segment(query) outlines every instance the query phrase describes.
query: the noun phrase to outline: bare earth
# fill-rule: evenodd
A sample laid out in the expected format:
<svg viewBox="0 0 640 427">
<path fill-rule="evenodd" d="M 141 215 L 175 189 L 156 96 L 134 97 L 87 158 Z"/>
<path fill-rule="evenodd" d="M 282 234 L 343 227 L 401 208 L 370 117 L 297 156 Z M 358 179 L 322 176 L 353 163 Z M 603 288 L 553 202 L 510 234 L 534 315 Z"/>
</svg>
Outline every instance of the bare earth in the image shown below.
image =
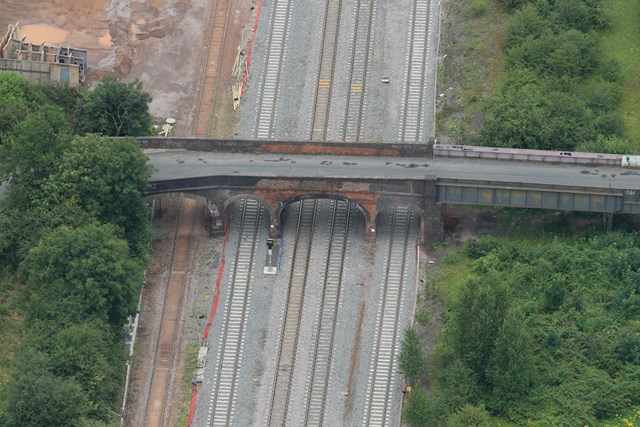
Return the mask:
<svg viewBox="0 0 640 427">
<path fill-rule="evenodd" d="M 34 43 L 62 44 L 87 49 L 89 54 L 88 84 L 94 84 L 106 74 L 113 74 L 125 81 L 140 80 L 153 99 L 150 107 L 152 115 L 161 119 L 173 116 L 178 121 L 174 130 L 175 135 L 191 136 L 193 131 L 197 94 L 205 61 L 206 44 L 209 28 L 209 21 L 215 2 L 211 0 L 97 0 L 89 1 L 67 0 L 0 0 L 0 32 L 4 33 L 8 25 L 18 22 L 29 40 Z M 251 0 L 238 0 L 233 3 L 228 31 L 231 36 L 227 42 L 230 48 L 225 49 L 225 55 L 232 57 L 225 62 L 233 64 L 240 38 L 241 31 L 251 20 Z M 230 71 L 222 73 L 228 81 L 226 87 L 229 93 L 228 102 L 219 107 L 224 111 L 227 104 L 231 104 L 230 75 Z"/>
</svg>

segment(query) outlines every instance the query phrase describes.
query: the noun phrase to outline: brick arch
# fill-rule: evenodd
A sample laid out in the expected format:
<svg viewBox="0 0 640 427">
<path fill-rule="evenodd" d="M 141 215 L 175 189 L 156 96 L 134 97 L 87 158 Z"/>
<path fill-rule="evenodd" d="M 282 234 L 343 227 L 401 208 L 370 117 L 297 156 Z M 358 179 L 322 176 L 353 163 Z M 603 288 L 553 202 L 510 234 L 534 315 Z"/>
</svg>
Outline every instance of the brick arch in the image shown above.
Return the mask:
<svg viewBox="0 0 640 427">
<path fill-rule="evenodd" d="M 261 197 L 250 192 L 241 193 L 230 196 L 224 200 L 224 206 L 223 210 L 225 221 L 228 221 L 229 216 L 228 213 L 228 208 L 239 199 L 246 198 L 254 199 L 266 207 L 268 211 L 270 221 L 272 221 L 274 217 L 274 208 L 271 203 L 267 200 Z"/>
<path fill-rule="evenodd" d="M 211 216 L 216 217 L 220 215 L 220 211 L 217 204 L 210 199 L 204 196 L 194 193 L 186 191 L 176 191 L 174 192 L 165 192 L 148 195 L 143 199 L 148 202 L 154 199 L 173 198 L 180 197 L 180 196 L 195 200 L 198 203 L 207 207 Z"/>
<path fill-rule="evenodd" d="M 426 224 L 426 214 L 423 207 L 415 200 L 411 198 L 402 198 L 398 199 L 383 201 L 382 199 L 375 220 L 375 227 L 377 230 L 381 215 L 381 214 L 397 206 L 407 206 L 418 212 L 419 220 L 419 228 L 418 239 L 420 244 L 424 243 Z"/>
<path fill-rule="evenodd" d="M 278 224 L 280 223 L 280 217 L 285 208 L 290 204 L 303 200 L 310 199 L 330 199 L 342 201 L 349 203 L 356 207 L 362 214 L 366 224 L 371 223 L 371 215 L 368 209 L 358 201 L 351 198 L 339 195 L 325 194 L 301 194 L 291 196 L 280 202 L 275 214 Z"/>
</svg>

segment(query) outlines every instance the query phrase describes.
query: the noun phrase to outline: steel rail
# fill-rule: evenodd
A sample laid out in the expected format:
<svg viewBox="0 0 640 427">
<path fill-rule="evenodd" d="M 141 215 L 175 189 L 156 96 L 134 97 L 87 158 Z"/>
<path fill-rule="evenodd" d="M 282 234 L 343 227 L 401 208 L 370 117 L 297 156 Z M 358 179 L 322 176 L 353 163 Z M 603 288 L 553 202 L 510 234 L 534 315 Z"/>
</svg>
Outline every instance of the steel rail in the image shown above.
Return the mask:
<svg viewBox="0 0 640 427">
<path fill-rule="evenodd" d="M 394 207 L 390 227 L 391 231 L 389 240 L 383 288 L 377 312 L 374 337 L 374 345 L 370 367 L 365 400 L 365 411 L 362 422 L 364 427 L 390 425 L 389 414 L 390 403 L 393 399 L 391 388 L 396 362 L 398 323 L 402 302 L 408 240 L 414 217 L 412 209 L 402 206 Z"/>
<path fill-rule="evenodd" d="M 293 260 L 287 295 L 285 302 L 285 313 L 284 322 L 280 337 L 279 351 L 277 358 L 276 369 L 268 417 L 267 425 L 280 427 L 286 425 L 291 388 L 292 378 L 294 370 L 300 324 L 309 264 L 313 234 L 315 227 L 318 199 L 300 201 L 296 229 L 296 236 L 293 248 Z"/>
<path fill-rule="evenodd" d="M 248 314 L 250 306 L 252 269 L 254 264 L 254 257 L 257 247 L 259 230 L 263 218 L 264 206 L 254 199 L 244 198 L 240 200 L 241 214 L 236 218 L 239 230 L 237 246 L 229 274 L 227 290 L 228 295 L 225 310 L 222 331 L 220 336 L 216 361 L 216 373 L 207 415 L 207 425 L 220 426 L 233 425 L 238 391 L 237 384 L 242 362 Z"/>
</svg>

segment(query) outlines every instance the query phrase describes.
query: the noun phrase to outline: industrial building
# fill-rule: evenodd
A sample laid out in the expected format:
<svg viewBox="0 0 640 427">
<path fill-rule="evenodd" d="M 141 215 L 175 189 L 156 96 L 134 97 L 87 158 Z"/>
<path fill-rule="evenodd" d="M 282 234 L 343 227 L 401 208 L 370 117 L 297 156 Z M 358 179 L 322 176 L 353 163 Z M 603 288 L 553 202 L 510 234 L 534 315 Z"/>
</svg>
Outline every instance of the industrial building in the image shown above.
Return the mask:
<svg viewBox="0 0 640 427">
<path fill-rule="evenodd" d="M 0 41 L 0 71 L 13 71 L 23 76 L 32 83 L 55 81 L 75 86 L 84 82 L 88 59 L 87 50 L 74 48 L 67 46 L 49 46 L 43 41 L 38 45 L 26 41 L 26 36 L 19 37 L 19 23 L 9 26 L 7 32 Z"/>
</svg>

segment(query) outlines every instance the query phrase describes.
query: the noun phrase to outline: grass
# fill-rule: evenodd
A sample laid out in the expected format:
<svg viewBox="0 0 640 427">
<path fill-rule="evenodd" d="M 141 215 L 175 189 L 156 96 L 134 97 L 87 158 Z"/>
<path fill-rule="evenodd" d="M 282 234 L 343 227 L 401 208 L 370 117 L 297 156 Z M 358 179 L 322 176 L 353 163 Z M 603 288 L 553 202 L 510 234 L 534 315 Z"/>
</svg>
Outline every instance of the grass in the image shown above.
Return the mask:
<svg viewBox="0 0 640 427">
<path fill-rule="evenodd" d="M 193 388 L 192 381 L 195 370 L 199 347 L 199 343 L 189 343 L 186 349 L 184 360 L 185 362 L 182 370 L 180 382 L 179 401 L 177 408 L 179 416 L 177 425 L 182 426 L 186 425 L 190 412 L 190 407 Z"/>
<path fill-rule="evenodd" d="M 609 0 L 602 3 L 611 23 L 610 28 L 602 33 L 603 51 L 620 62 L 623 80 L 623 98 L 618 110 L 622 116 L 626 126 L 627 136 L 640 151 L 640 89 L 640 42 L 640 0 Z"/>
<path fill-rule="evenodd" d="M 640 427 L 640 408 L 636 408 L 635 411 L 630 411 L 630 414 L 622 414 L 612 419 L 604 420 L 601 424 L 605 427 Z"/>
<path fill-rule="evenodd" d="M 482 102 L 492 91 L 503 69 L 504 53 L 504 37 L 505 27 L 508 16 L 500 2 L 481 0 L 462 0 L 452 2 L 443 17 L 442 32 L 442 43 L 439 53 L 441 60 L 438 69 L 438 108 L 436 128 L 438 137 L 445 135 L 459 142 L 474 143 L 481 123 L 478 119 Z"/>
</svg>

